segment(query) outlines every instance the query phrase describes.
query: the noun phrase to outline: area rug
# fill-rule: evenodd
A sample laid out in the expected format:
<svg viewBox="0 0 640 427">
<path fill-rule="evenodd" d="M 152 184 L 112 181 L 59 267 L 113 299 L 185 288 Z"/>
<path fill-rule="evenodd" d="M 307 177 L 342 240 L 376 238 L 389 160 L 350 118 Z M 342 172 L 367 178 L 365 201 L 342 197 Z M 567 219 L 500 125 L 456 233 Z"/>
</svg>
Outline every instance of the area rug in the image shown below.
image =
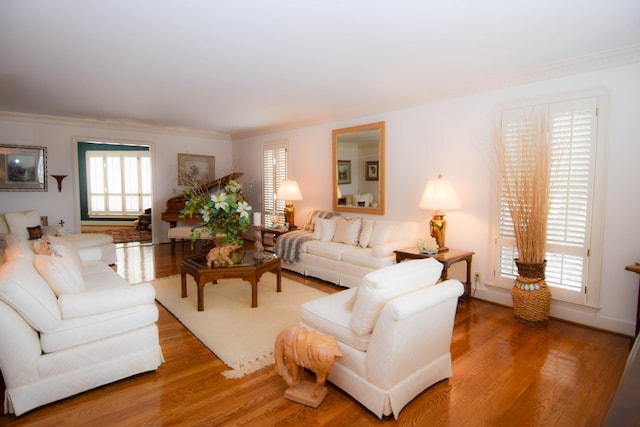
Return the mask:
<svg viewBox="0 0 640 427">
<path fill-rule="evenodd" d="M 283 277 L 282 282 L 282 292 L 276 292 L 276 274 L 266 272 L 260 279 L 258 286 L 258 307 L 251 308 L 251 286 L 248 282 L 237 279 L 218 280 L 218 284 L 207 284 L 204 288 L 204 311 L 197 311 L 197 290 L 194 279 L 187 274 L 187 298 L 180 298 L 180 274 L 151 281 L 156 290 L 156 299 L 184 325 L 194 335 L 231 369 L 222 373 L 226 378 L 238 378 L 274 363 L 273 351 L 275 338 L 280 331 L 290 326 L 297 326 L 300 320 L 299 311 L 301 304 L 328 294 Z"/>
<path fill-rule="evenodd" d="M 138 230 L 132 227 L 128 227 L 126 228 L 118 229 L 114 229 L 91 232 L 88 233 L 108 234 L 108 235 L 112 236 L 114 243 L 144 242 L 150 242 L 152 239 L 152 235 L 151 230 Z"/>
</svg>

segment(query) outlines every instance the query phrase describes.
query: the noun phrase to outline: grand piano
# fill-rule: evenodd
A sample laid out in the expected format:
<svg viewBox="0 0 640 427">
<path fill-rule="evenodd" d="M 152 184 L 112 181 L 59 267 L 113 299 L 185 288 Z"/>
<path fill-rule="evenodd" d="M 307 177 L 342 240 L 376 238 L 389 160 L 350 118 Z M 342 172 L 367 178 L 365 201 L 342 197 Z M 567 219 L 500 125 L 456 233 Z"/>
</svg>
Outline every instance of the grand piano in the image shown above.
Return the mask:
<svg viewBox="0 0 640 427">
<path fill-rule="evenodd" d="M 169 199 L 166 203 L 166 209 L 161 215 L 161 220 L 169 223 L 170 228 L 176 227 L 178 222 L 191 224 L 198 223 L 198 224 L 202 223 L 202 219 L 198 216 L 181 218 L 180 211 L 186 207 L 186 198 L 183 193 Z M 244 174 L 240 172 L 235 172 L 204 184 L 201 187 L 211 193 L 219 190 L 225 187 L 229 181 L 237 179 Z M 173 253 L 175 246 L 175 239 L 171 239 L 172 253 Z"/>
</svg>

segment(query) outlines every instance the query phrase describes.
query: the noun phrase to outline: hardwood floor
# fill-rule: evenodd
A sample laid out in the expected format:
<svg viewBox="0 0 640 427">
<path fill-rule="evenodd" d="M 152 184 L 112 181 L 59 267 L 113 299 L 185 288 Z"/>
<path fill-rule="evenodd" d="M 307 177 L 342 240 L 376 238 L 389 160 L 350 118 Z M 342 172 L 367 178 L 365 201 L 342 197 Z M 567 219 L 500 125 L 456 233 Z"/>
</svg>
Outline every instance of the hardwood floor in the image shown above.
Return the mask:
<svg viewBox="0 0 640 427">
<path fill-rule="evenodd" d="M 282 398 L 287 385 L 271 366 L 240 379 L 226 379 L 220 374 L 227 368 L 170 314 L 160 306 L 159 330 L 165 361 L 158 371 L 129 378 L 34 410 L 20 417 L 1 415 L 0 426 L 85 426 L 237 425 L 258 426 L 289 425 L 341 426 L 398 425 L 439 426 L 599 426 L 615 391 L 629 351 L 630 338 L 551 319 L 546 328 L 528 328 L 514 320 L 511 309 L 474 299 L 458 305 L 452 343 L 453 377 L 436 384 L 422 393 L 403 409 L 397 422 L 391 417 L 380 420 L 341 390 L 329 383 L 329 394 L 319 408 L 312 409 Z M 179 258 L 191 254 L 189 244 L 177 249 L 177 257 L 171 257 L 168 245 L 130 245 L 119 245 L 117 271 L 133 283 L 179 273 Z M 340 291 L 339 287 L 287 272 L 286 276 L 330 293 Z"/>
</svg>

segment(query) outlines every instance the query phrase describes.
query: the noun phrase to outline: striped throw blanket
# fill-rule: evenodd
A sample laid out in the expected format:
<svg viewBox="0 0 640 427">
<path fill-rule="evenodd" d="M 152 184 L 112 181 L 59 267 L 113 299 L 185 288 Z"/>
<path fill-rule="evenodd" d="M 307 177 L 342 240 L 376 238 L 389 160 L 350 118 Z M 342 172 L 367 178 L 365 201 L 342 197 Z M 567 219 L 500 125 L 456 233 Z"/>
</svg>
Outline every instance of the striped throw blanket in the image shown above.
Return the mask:
<svg viewBox="0 0 640 427">
<path fill-rule="evenodd" d="M 275 253 L 285 262 L 293 264 L 299 262 L 300 256 L 300 252 L 302 244 L 307 241 L 312 240 L 315 222 L 315 219 L 320 218 L 328 219 L 334 216 L 338 216 L 341 214 L 331 211 L 314 210 L 308 216 L 304 226 L 299 230 L 292 231 L 279 236 L 276 242 Z"/>
</svg>

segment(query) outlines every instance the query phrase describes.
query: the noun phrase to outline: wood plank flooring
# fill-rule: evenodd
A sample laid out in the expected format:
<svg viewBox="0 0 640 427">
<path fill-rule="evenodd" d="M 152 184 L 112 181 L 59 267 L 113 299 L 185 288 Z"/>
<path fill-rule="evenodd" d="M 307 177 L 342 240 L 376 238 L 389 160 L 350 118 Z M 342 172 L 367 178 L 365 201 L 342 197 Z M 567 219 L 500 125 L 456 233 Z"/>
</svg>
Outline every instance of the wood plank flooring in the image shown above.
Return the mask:
<svg viewBox="0 0 640 427">
<path fill-rule="evenodd" d="M 528 328 L 514 320 L 511 309 L 473 299 L 458 306 L 451 348 L 453 359 L 453 377 L 436 384 L 422 393 L 403 409 L 397 422 L 392 416 L 380 420 L 341 390 L 330 384 L 328 396 L 319 408 L 313 409 L 284 399 L 285 383 L 270 366 L 240 379 L 226 379 L 220 374 L 227 368 L 167 311 L 160 306 L 159 330 L 165 361 L 158 371 L 129 378 L 34 410 L 20 417 L 0 416 L 1 426 L 158 426 L 171 425 L 200 426 L 326 426 L 416 425 L 420 426 L 599 426 L 615 391 L 629 351 L 630 338 L 551 319 L 546 328 Z M 133 283 L 179 273 L 179 259 L 192 253 L 188 243 L 182 248 L 178 245 L 176 257 L 171 257 L 168 245 L 119 245 L 117 271 Z M 340 291 L 339 287 L 292 273 L 284 273 L 290 278 L 330 293 Z"/>
</svg>

